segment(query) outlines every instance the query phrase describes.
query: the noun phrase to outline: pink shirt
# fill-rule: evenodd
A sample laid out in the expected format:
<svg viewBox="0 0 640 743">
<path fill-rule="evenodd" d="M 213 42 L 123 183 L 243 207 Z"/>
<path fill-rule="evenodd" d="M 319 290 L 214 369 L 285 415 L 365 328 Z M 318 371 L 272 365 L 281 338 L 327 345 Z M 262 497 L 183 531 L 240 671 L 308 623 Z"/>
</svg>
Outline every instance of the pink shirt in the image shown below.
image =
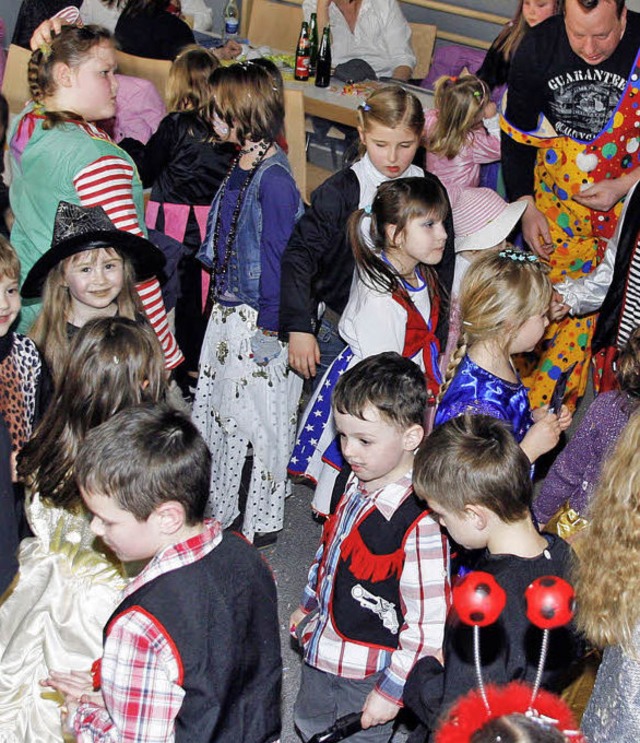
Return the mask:
<svg viewBox="0 0 640 743">
<path fill-rule="evenodd" d="M 491 134 L 482 126 L 470 133 L 468 137 L 468 142 L 454 158 L 450 159 L 432 154 L 427 151 L 426 160 L 426 169 L 433 174 L 437 175 L 448 190 L 453 186 L 464 187 L 478 187 L 480 180 L 480 168 L 482 164 L 494 162 L 500 159 L 500 135 Z M 425 135 L 429 134 L 437 119 L 438 110 L 425 110 Z"/>
</svg>

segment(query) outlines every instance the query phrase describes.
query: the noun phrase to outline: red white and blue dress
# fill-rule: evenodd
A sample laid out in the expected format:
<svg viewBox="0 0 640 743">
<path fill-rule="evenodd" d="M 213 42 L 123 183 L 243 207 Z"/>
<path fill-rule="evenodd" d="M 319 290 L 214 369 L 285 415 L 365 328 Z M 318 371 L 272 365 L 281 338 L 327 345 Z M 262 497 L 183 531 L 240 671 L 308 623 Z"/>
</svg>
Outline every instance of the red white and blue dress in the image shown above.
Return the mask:
<svg viewBox="0 0 640 743">
<path fill-rule="evenodd" d="M 331 395 L 337 381 L 344 372 L 365 358 L 383 352 L 395 351 L 412 360 L 424 371 L 430 397 L 435 401 L 441 379 L 438 367 L 439 344 L 434 333 L 438 321 L 439 300 L 424 277 L 417 272 L 418 287 L 403 283 L 404 290 L 387 293 L 371 287 L 356 274 L 348 302 L 339 324 L 339 332 L 348 345 L 329 368 L 308 404 L 299 427 L 296 443 L 287 469 L 291 475 L 301 475 L 317 483 L 312 508 L 323 514 L 328 514 L 334 482 L 343 464 L 331 408 Z"/>
</svg>

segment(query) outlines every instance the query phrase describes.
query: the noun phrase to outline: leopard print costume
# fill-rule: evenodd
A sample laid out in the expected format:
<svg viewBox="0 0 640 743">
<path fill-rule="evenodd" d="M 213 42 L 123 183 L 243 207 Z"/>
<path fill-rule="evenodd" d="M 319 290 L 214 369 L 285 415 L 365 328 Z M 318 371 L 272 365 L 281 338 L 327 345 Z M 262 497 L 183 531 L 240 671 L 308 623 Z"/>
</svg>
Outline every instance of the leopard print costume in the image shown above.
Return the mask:
<svg viewBox="0 0 640 743">
<path fill-rule="evenodd" d="M 31 339 L 19 334 L 11 333 L 0 339 L 0 411 L 10 432 L 13 451 L 19 451 L 31 437 L 37 406 L 39 388 L 43 371 L 43 363 L 35 344 Z"/>
</svg>

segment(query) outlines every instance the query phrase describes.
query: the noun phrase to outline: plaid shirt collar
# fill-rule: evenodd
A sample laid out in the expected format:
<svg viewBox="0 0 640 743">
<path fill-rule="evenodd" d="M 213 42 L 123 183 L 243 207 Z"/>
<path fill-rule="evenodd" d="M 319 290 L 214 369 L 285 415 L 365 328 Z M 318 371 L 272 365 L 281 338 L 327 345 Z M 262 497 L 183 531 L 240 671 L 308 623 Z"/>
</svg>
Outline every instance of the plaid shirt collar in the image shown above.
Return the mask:
<svg viewBox="0 0 640 743">
<path fill-rule="evenodd" d="M 133 579 L 124 590 L 123 598 L 127 597 L 147 583 L 161 575 L 193 563 L 201 559 L 215 548 L 222 539 L 222 525 L 214 519 L 205 519 L 203 532 L 184 541 L 166 547 L 155 555 L 137 577 Z"/>
<path fill-rule="evenodd" d="M 399 507 L 412 492 L 412 469 L 395 482 L 384 486 L 370 493 L 367 492 L 366 488 L 353 476 L 353 482 L 363 495 L 367 496 L 369 500 L 381 513 L 388 522 L 391 519 Z"/>
</svg>

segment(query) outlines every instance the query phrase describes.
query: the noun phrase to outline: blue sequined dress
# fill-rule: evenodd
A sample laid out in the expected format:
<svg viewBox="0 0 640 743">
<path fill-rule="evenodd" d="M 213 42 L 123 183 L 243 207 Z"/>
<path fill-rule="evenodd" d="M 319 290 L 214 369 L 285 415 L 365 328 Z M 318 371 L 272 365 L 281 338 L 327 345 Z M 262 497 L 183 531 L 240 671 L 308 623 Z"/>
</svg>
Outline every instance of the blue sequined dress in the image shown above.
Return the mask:
<svg viewBox="0 0 640 743">
<path fill-rule="evenodd" d="M 488 415 L 510 423 L 517 441 L 521 442 L 533 422 L 528 397 L 527 389 L 521 382 L 511 383 L 478 366 L 466 355 L 458 367 L 454 377 L 439 405 L 435 419 L 435 427 L 466 412 Z"/>
</svg>

